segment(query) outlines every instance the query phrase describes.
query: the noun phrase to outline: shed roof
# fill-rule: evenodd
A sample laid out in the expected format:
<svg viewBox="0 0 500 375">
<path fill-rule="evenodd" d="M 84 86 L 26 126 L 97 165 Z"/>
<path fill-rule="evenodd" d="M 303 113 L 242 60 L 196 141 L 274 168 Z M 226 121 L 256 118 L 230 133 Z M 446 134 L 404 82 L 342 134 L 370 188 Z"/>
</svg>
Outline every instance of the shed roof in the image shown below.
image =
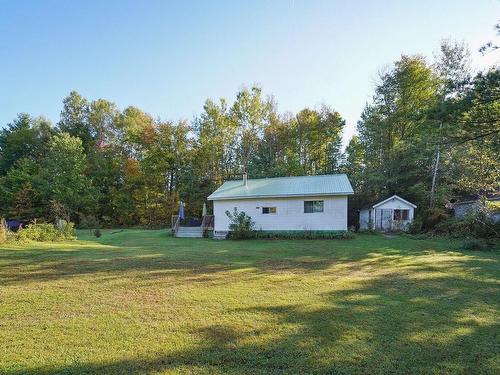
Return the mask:
<svg viewBox="0 0 500 375">
<path fill-rule="evenodd" d="M 346 174 L 331 174 L 329 175 L 284 177 L 253 179 L 248 179 L 246 185 L 240 180 L 227 181 L 213 193 L 208 198 L 208 200 L 240 199 L 250 198 L 273 197 L 310 196 L 339 195 L 350 195 L 354 193 Z"/>
<path fill-rule="evenodd" d="M 473 203 L 479 201 L 481 195 L 477 194 L 472 194 L 474 195 L 469 195 L 463 196 L 455 202 L 454 201 L 454 205 L 467 204 Z M 495 191 L 497 192 L 489 192 L 481 194 L 486 198 L 487 201 L 495 201 L 500 200 L 500 191 Z"/>
<path fill-rule="evenodd" d="M 376 203 L 367 205 L 361 208 L 360 210 L 364 210 L 368 209 L 375 208 L 383 204 L 392 199 L 397 199 L 411 206 L 411 207 L 415 208 L 418 207 L 414 204 L 402 198 L 397 195 L 394 195 L 390 197 Z"/>
</svg>

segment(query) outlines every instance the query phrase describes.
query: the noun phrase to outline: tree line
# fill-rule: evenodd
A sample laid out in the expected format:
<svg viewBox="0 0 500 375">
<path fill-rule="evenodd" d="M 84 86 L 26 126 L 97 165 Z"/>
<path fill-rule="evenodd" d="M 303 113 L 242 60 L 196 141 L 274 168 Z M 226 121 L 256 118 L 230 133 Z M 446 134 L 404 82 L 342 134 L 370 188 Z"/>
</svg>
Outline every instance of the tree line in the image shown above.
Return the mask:
<svg viewBox="0 0 500 375">
<path fill-rule="evenodd" d="M 276 101 L 272 96 L 265 96 L 259 87 L 242 88 L 233 100 L 207 100 L 200 115 L 191 121 L 164 121 L 134 107 L 119 110 L 115 104 L 103 99 L 90 101 L 73 91 L 64 100 L 59 122 L 54 126 L 45 119 L 22 113 L 0 132 L 0 216 L 26 221 L 41 219 L 49 221 L 62 218 L 86 225 L 127 226 L 166 226 L 181 199 L 185 202 L 188 215 L 199 217 L 207 196 L 225 180 L 240 178 L 244 170 L 250 178 L 341 173 L 348 174 L 356 193 L 350 200 L 350 224 L 356 224 L 355 211 L 364 204 L 397 193 L 417 203 L 424 226 L 431 226 L 444 215 L 444 204 L 452 197 L 470 193 L 481 193 L 499 189 L 500 123 L 500 73 L 498 66 L 479 73 L 472 73 L 467 49 L 463 44 L 446 42 L 442 44 L 439 56 L 432 62 L 421 56 L 403 56 L 379 76 L 372 100 L 366 106 L 358 123 L 358 132 L 342 150 L 342 133 L 346 121 L 332 107 L 306 108 L 295 114 L 279 112 Z"/>
</svg>

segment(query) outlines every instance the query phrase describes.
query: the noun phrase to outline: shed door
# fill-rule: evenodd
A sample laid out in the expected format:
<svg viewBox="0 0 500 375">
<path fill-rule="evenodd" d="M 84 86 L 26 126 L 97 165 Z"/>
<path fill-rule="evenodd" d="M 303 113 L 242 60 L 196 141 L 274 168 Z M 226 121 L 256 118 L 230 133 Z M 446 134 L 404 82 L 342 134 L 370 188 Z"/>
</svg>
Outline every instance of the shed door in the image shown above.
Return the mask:
<svg viewBox="0 0 500 375">
<path fill-rule="evenodd" d="M 393 211 L 392 209 L 376 209 L 375 215 L 376 217 L 376 222 L 375 222 L 377 230 L 388 231 L 391 229 L 391 226 Z"/>
</svg>

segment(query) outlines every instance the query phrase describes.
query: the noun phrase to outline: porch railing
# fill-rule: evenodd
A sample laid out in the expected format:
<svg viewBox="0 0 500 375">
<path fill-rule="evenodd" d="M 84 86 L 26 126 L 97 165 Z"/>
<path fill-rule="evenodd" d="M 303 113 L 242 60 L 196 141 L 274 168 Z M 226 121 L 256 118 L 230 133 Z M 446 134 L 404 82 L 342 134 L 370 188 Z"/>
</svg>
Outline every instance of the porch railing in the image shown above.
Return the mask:
<svg viewBox="0 0 500 375">
<path fill-rule="evenodd" d="M 202 220 L 201 225 L 202 230 L 204 231 L 213 230 L 214 226 L 214 215 L 205 215 Z M 171 230 L 173 235 L 175 236 L 179 230 L 180 222 L 181 221 L 179 215 L 172 215 L 171 218 Z"/>
<path fill-rule="evenodd" d="M 203 217 L 201 226 L 204 231 L 207 230 L 213 230 L 214 224 L 214 215 L 205 215 Z"/>
<path fill-rule="evenodd" d="M 177 232 L 180 224 L 180 219 L 179 215 L 172 215 L 171 220 L 171 226 L 172 234 L 174 234 L 174 236 Z"/>
</svg>

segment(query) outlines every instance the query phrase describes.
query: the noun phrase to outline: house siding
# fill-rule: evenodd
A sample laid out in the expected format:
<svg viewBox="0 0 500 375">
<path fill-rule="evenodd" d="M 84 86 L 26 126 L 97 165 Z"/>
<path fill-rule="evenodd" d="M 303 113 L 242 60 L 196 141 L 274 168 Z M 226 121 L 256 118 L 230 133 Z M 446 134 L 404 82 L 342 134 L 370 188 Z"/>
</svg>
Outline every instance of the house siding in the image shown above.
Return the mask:
<svg viewBox="0 0 500 375">
<path fill-rule="evenodd" d="M 414 212 L 414 208 L 411 206 L 395 198 L 383 204 L 376 207 L 376 209 L 393 209 L 391 210 L 398 209 L 408 209 L 409 211 L 409 221 L 413 221 Z"/>
<path fill-rule="evenodd" d="M 453 209 L 455 217 L 459 219 L 464 219 L 466 215 L 479 211 L 481 209 L 481 205 L 479 201 L 473 201 L 469 202 L 461 202 L 455 204 Z M 500 212 L 491 212 L 488 216 L 494 223 L 500 222 Z M 499 201 L 497 199 L 490 201 Z"/>
<path fill-rule="evenodd" d="M 228 231 L 230 222 L 225 212 L 228 211 L 232 212 L 236 206 L 239 211 L 243 211 L 252 218 L 255 223 L 255 230 L 274 231 L 305 230 L 347 230 L 347 196 L 344 195 L 340 196 L 328 196 L 273 198 L 262 198 L 223 200 L 214 200 L 214 212 L 215 218 L 214 231 Z M 311 200 L 324 200 L 324 212 L 320 213 L 304 213 L 304 201 Z M 262 207 L 277 207 L 277 214 L 262 214 Z"/>
</svg>

